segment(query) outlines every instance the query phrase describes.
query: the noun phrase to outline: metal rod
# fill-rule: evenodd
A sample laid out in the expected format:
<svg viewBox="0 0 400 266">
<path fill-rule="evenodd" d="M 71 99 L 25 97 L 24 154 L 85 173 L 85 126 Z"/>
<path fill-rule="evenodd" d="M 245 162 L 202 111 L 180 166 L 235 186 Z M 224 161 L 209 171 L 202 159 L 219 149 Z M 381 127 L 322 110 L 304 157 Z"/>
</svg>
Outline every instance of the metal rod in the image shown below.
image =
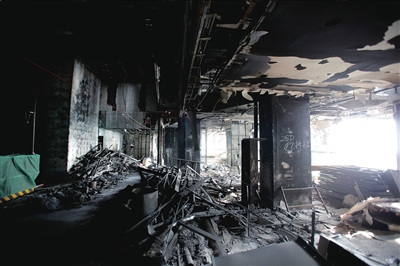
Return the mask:
<svg viewBox="0 0 400 266">
<path fill-rule="evenodd" d="M 34 105 L 33 117 L 33 121 L 32 138 L 32 154 L 35 154 L 35 136 L 36 120 L 36 110 L 37 102 L 37 98 L 35 98 Z"/>
<path fill-rule="evenodd" d="M 312 226 L 311 241 L 311 246 L 314 247 L 315 230 L 315 210 L 313 210 L 312 213 Z"/>
<path fill-rule="evenodd" d="M 253 136 L 254 138 L 258 138 L 258 102 L 256 99 L 254 102 L 254 127 L 253 125 L 254 129 Z"/>
<path fill-rule="evenodd" d="M 327 213 L 329 214 L 329 211 L 320 193 L 316 185 L 314 185 L 315 190 L 316 190 L 321 201 Z"/>
<path fill-rule="evenodd" d="M 298 190 L 305 190 L 314 189 L 314 187 L 301 187 L 299 188 L 284 188 L 285 191 Z"/>
<path fill-rule="evenodd" d="M 286 208 L 286 209 L 289 213 L 289 207 L 287 202 L 286 197 L 284 193 L 284 190 L 281 186 L 281 190 L 284 201 Z"/>
</svg>

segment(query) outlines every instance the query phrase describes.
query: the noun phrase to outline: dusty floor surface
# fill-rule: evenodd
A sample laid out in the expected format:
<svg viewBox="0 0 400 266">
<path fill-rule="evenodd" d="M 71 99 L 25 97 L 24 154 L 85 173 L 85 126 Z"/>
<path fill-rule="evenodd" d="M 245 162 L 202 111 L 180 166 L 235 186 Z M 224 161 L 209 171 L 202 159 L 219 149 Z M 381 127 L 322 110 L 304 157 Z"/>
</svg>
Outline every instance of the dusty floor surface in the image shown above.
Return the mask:
<svg viewBox="0 0 400 266">
<path fill-rule="evenodd" d="M 134 171 L 129 174 L 109 176 L 108 187 L 98 191 L 85 189 L 83 194 L 74 194 L 78 189 L 63 190 L 56 186 L 43 189 L 0 206 L 1 216 L 1 265 L 182 265 L 184 263 L 183 254 L 176 254 L 177 248 L 171 254 L 171 258 L 167 264 L 158 256 L 142 256 L 151 252 L 158 253 L 166 237 L 149 236 L 147 226 L 140 227 L 129 235 L 126 231 L 141 220 L 140 210 L 132 204 L 135 200 L 132 196 L 132 188 L 139 184 L 141 180 L 140 174 Z M 228 215 L 210 219 L 211 225 L 224 244 L 223 248 L 228 255 L 267 246 L 271 244 L 292 241 L 298 236 L 308 242 L 311 240 L 311 209 L 296 211 L 288 213 L 284 210 L 273 211 L 256 207 L 249 216 L 252 226 L 247 230 Z M 315 202 L 316 221 L 314 247 L 318 247 L 319 238 L 322 234 L 349 247 L 355 253 L 365 260 L 367 265 L 400 265 L 400 233 L 368 229 L 351 222 L 342 222 L 339 217 L 350 209 L 337 209 L 329 208 L 329 214 L 320 206 L 319 202 Z M 205 238 L 191 229 L 181 228 L 176 246 L 186 246 L 193 255 L 194 265 L 206 265 L 211 263 L 214 252 Z M 231 211 L 238 212 L 243 208 L 233 203 Z M 73 187 L 70 183 L 65 187 Z M 189 224 L 196 225 L 193 220 Z M 70 202 L 79 204 L 64 204 Z"/>
<path fill-rule="evenodd" d="M 140 248 L 136 249 L 124 250 L 124 243 L 123 233 L 135 220 L 133 213 L 122 206 L 125 201 L 123 190 L 128 186 L 140 182 L 139 174 L 133 173 L 120 180 L 114 188 L 104 190 L 90 201 L 77 208 L 63 209 L 45 213 L 40 211 L 34 206 L 16 208 L 12 210 L 1 208 L 1 234 L 2 244 L 1 265 L 126 265 L 130 264 L 141 265 L 145 264 L 149 265 L 148 261 L 137 261 L 142 258 Z"/>
</svg>

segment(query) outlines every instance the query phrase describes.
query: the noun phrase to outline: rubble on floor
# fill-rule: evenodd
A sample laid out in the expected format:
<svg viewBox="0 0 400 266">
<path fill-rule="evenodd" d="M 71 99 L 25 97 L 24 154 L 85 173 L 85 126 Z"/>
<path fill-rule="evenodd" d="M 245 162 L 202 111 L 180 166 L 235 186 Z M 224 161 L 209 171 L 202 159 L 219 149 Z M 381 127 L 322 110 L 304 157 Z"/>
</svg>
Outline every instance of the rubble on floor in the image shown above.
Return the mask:
<svg viewBox="0 0 400 266">
<path fill-rule="evenodd" d="M 400 203 L 398 199 L 376 198 L 370 198 L 363 201 L 350 208 L 349 211 L 340 216 L 342 221 L 351 221 L 370 228 L 377 229 L 400 232 Z"/>
<path fill-rule="evenodd" d="M 337 241 L 337 245 L 350 246 L 360 240 L 364 241 L 356 244 L 368 246 L 364 238 L 373 230 L 393 230 L 391 235 L 382 236 L 376 233 L 372 240 L 380 241 L 377 245 L 386 247 L 382 256 L 376 255 L 372 256 L 360 247 L 356 252 L 346 251 L 347 256 L 357 256 L 368 264 L 385 261 L 385 255 L 390 265 L 398 265 L 400 258 L 394 251 L 398 250 L 400 235 L 398 230 L 399 218 L 399 198 L 368 199 L 347 208 L 338 209 L 321 203 L 318 195 L 313 194 L 313 208 L 286 209 L 284 202 L 274 210 L 248 204 L 241 200 L 240 177 L 224 165 L 202 165 L 200 174 L 188 165 L 180 168 L 172 166 L 161 166 L 151 163 L 142 164 L 139 160 L 119 152 L 104 149 L 91 151 L 80 159 L 68 174 L 68 183 L 41 189 L 28 197 L 34 197 L 46 211 L 52 211 L 80 206 L 105 189 L 114 187 L 126 174 L 138 171 L 141 182 L 128 186 L 121 191 L 121 195 L 111 208 L 117 212 L 123 212 L 122 219 L 116 223 L 118 234 L 112 238 L 122 237 L 109 253 L 114 254 L 110 258 L 111 264 L 115 258 L 131 258 L 132 254 L 137 253 L 158 265 L 214 265 L 216 258 L 250 251 L 292 241 L 305 243 L 309 249 L 316 250 L 328 261 L 335 262 L 339 258 L 331 258 L 336 254 L 328 248 L 330 242 Z M 373 226 L 377 223 L 391 225 L 386 228 Z M 96 263 L 103 263 L 102 256 L 97 255 Z M 321 195 L 328 203 L 329 193 Z M 347 239 L 339 243 L 341 238 Z"/>
<path fill-rule="evenodd" d="M 210 177 L 214 180 L 220 185 L 225 187 L 229 187 L 233 186 L 239 188 L 241 187 L 241 174 L 236 168 L 236 167 L 233 168 L 227 165 L 221 164 L 201 164 L 200 167 L 202 176 L 206 178 Z"/>
<path fill-rule="evenodd" d="M 63 183 L 50 186 L 43 186 L 35 190 L 35 193 L 23 197 L 18 201 L 9 203 L 5 208 L 10 208 L 16 205 L 17 208 L 19 204 L 30 205 L 34 205 L 36 210 L 41 210 L 45 212 L 49 212 L 57 210 L 79 207 L 84 203 L 90 201 L 95 195 L 100 194 L 102 190 L 115 187 L 116 184 L 128 174 L 136 171 L 137 166 L 141 164 L 140 160 L 125 154 L 119 151 L 110 150 L 106 148 L 99 150 L 97 146 L 81 157 L 77 158 L 78 162 L 72 166 Z"/>
<path fill-rule="evenodd" d="M 214 257 L 228 255 L 255 249 L 277 243 L 292 241 L 300 238 L 310 243 L 314 243 L 315 233 L 329 231 L 335 224 L 330 214 L 318 206 L 313 209 L 289 212 L 279 207 L 276 211 L 247 204 L 240 200 L 240 191 L 229 183 L 226 187 L 216 178 L 197 173 L 193 168 L 187 166 L 179 169 L 172 167 L 161 167 L 153 169 L 137 167 L 142 179 L 142 183 L 132 187 L 132 197 L 137 200 L 129 200 L 128 205 L 138 201 L 142 197 L 142 209 L 132 206 L 128 208 L 143 215 L 125 232 L 133 246 L 141 246 L 147 242 L 151 247 L 142 255 L 152 258 L 162 265 L 180 265 L 184 263 L 195 265 L 211 264 Z M 147 194 L 154 193 L 158 192 L 158 197 L 147 197 Z M 312 222 L 312 215 L 313 211 L 317 218 L 313 226 Z M 153 206 L 152 210 L 148 213 L 148 206 Z M 144 192 L 137 192 L 140 187 Z M 152 204 L 155 200 L 159 204 Z"/>
</svg>

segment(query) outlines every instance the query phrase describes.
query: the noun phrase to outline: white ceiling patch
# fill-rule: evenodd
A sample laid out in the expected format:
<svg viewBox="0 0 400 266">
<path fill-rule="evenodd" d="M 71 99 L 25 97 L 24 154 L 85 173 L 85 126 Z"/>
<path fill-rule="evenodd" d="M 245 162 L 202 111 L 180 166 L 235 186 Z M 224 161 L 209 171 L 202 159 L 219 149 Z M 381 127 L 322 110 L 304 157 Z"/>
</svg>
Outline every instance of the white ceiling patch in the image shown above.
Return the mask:
<svg viewBox="0 0 400 266">
<path fill-rule="evenodd" d="M 396 20 L 391 26 L 389 26 L 383 37 L 383 41 L 371 46 L 370 45 L 366 45 L 366 46 L 362 48 L 358 48 L 357 51 L 361 51 L 370 50 L 368 51 L 377 50 L 384 50 L 395 49 L 395 45 L 389 43 L 388 41 L 400 35 L 400 20 Z"/>
<path fill-rule="evenodd" d="M 277 63 L 272 64 L 268 70 L 265 74 L 269 78 L 285 78 L 302 80 L 307 79 L 311 81 L 310 84 L 320 84 L 334 74 L 343 72 L 353 65 L 344 61 L 339 57 L 332 57 L 323 59 L 313 59 L 294 57 L 277 57 L 271 56 L 270 60 Z M 325 63 L 321 64 L 321 60 Z"/>
</svg>

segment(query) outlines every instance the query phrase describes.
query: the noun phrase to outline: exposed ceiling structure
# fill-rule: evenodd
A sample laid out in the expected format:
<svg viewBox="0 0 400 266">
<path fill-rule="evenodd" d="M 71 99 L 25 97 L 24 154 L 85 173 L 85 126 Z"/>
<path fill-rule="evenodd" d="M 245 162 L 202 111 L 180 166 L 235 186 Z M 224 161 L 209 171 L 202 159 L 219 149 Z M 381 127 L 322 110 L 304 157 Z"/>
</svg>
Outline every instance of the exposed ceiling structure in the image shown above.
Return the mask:
<svg viewBox="0 0 400 266">
<path fill-rule="evenodd" d="M 319 115 L 338 116 L 357 113 L 364 115 L 392 113 L 392 103 L 400 99 L 398 92 L 400 81 L 400 2 L 370 1 L 365 2 L 351 1 L 273 1 L 266 3 L 257 1 L 248 3 L 249 7 L 254 3 L 253 12 L 257 6 L 265 10 L 249 34 L 243 37 L 234 55 L 222 69 L 214 69 L 211 65 L 203 64 L 203 75 L 205 79 L 208 73 L 218 72 L 218 76 L 210 86 L 202 86 L 195 107 L 200 111 L 209 111 L 224 110 L 228 112 L 244 112 L 240 109 L 252 108 L 248 103 L 261 94 L 290 95 L 294 97 L 309 95 L 311 99 L 311 115 Z M 214 47 L 222 42 L 221 37 L 233 32 L 244 31 L 246 20 L 226 21 L 222 18 L 216 25 L 208 47 Z M 205 62 L 217 52 L 211 48 L 206 51 Z"/>
<path fill-rule="evenodd" d="M 2 1 L 2 53 L 3 71 L 26 63 L 44 67 L 49 56 L 62 53 L 79 57 L 104 81 L 115 80 L 119 82 L 144 82 L 155 77 L 154 66 L 160 67 L 160 97 L 159 109 L 194 110 L 199 113 L 221 112 L 238 114 L 248 112 L 254 98 L 263 94 L 290 95 L 294 97 L 310 96 L 311 102 L 311 115 L 341 116 L 347 113 L 359 113 L 366 115 L 370 112 L 380 113 L 391 112 L 392 103 L 400 99 L 398 92 L 400 84 L 400 2 L 394 1 L 245 1 L 130 1 L 82 2 L 78 1 L 54 2 L 24 2 Z"/>
</svg>

